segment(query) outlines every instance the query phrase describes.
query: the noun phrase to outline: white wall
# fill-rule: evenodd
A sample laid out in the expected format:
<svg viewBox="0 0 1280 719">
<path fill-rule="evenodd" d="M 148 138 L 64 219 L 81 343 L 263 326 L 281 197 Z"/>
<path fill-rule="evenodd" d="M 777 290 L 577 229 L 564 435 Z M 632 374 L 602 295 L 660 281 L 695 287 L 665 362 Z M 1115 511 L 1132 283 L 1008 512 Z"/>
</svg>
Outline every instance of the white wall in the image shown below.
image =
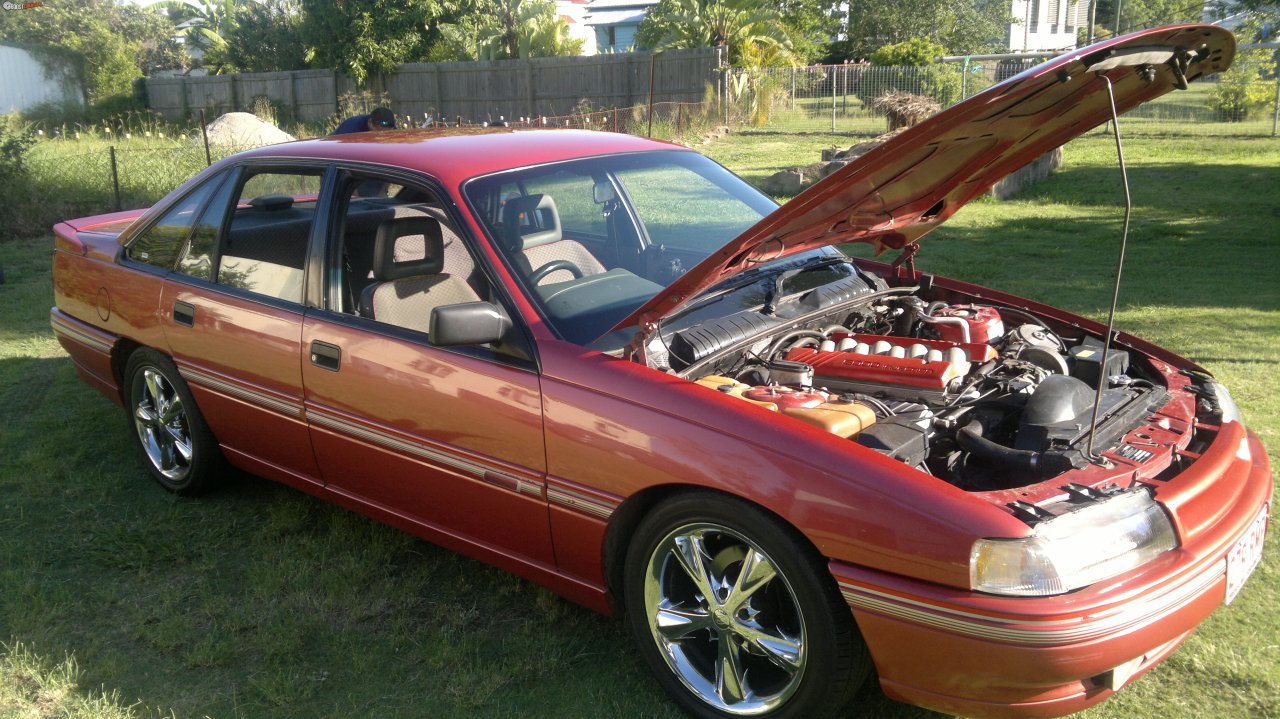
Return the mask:
<svg viewBox="0 0 1280 719">
<path fill-rule="evenodd" d="M 70 83 L 64 83 L 54 73 L 54 80 L 46 77 L 44 66 L 25 50 L 0 44 L 0 113 L 6 113 L 23 111 L 43 102 L 61 103 L 68 101 L 79 103 L 81 99 L 79 90 Z"/>
<path fill-rule="evenodd" d="M 1013 52 L 1063 50 L 1075 47 L 1078 29 L 1087 25 L 1090 0 L 1012 0 L 1011 15 L 1019 21 L 1010 25 L 1008 41 L 1008 49 Z"/>
</svg>

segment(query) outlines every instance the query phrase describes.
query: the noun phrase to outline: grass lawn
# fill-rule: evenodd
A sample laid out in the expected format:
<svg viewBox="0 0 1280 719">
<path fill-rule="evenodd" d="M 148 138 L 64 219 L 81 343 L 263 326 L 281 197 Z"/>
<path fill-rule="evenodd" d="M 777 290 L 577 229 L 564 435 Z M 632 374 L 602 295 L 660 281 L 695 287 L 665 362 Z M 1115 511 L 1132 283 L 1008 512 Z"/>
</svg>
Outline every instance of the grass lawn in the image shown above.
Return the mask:
<svg viewBox="0 0 1280 719">
<path fill-rule="evenodd" d="M 151 482 L 132 450 L 122 411 L 79 381 L 48 326 L 50 238 L 0 242 L 0 261 L 8 281 L 0 287 L 0 643 L 0 717 L 630 717 L 680 717 L 644 670 L 619 621 L 597 616 L 518 579 L 263 479 L 236 476 L 228 487 L 198 501 L 168 496 Z M 1273 465 L 1280 466 L 1280 212 L 1280 142 L 1267 139 L 1165 139 L 1128 142 L 1135 209 L 1118 325 L 1207 365 L 1231 387 L 1247 421 L 1268 446 Z M 1065 168 L 1022 198 L 1009 202 L 978 201 L 926 240 L 919 259 L 926 269 L 992 285 L 1096 317 L 1106 311 L 1120 223 L 1118 182 L 1107 140 L 1093 137 L 1068 146 Z M 1167 662 L 1085 717 L 1280 717 L 1280 651 L 1274 607 L 1280 606 L 1280 564 L 1273 532 L 1268 557 L 1235 603 L 1214 615 Z M 815 159 L 832 137 L 736 136 L 700 149 L 750 179 Z M 936 715 L 889 701 L 870 685 L 860 693 L 858 716 L 918 719 Z"/>
</svg>

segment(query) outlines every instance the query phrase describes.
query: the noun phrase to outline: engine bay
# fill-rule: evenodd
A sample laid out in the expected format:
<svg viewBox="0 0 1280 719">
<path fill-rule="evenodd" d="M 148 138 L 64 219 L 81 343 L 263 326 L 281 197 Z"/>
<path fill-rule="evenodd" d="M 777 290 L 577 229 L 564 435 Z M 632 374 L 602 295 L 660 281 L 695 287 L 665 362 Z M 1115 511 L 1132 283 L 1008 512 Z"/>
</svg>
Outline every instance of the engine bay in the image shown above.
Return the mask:
<svg viewBox="0 0 1280 719">
<path fill-rule="evenodd" d="M 878 277 L 862 273 L 788 303 L 705 320 L 686 330 L 673 332 L 664 340 L 661 361 L 670 370 L 702 385 L 845 438 L 969 491 L 1004 490 L 1031 485 L 1090 465 L 1104 450 L 1145 463 L 1156 447 L 1134 446 L 1129 434 L 1141 428 L 1170 397 L 1162 374 L 1143 355 L 1114 347 L 1104 354 L 1103 340 L 1075 328 L 1058 328 L 1023 309 L 951 298 L 929 286 L 890 288 Z"/>
</svg>

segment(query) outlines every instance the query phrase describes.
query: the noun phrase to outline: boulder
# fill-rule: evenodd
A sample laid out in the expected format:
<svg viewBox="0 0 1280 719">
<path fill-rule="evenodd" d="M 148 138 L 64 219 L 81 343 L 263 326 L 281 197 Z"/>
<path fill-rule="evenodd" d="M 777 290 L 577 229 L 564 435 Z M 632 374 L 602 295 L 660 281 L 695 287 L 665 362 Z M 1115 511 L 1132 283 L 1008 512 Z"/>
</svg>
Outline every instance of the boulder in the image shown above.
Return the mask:
<svg viewBox="0 0 1280 719">
<path fill-rule="evenodd" d="M 804 175 L 800 168 L 792 168 L 775 173 L 764 179 L 760 184 L 760 189 L 767 194 L 777 196 L 793 196 L 797 194 L 807 186 Z"/>
</svg>

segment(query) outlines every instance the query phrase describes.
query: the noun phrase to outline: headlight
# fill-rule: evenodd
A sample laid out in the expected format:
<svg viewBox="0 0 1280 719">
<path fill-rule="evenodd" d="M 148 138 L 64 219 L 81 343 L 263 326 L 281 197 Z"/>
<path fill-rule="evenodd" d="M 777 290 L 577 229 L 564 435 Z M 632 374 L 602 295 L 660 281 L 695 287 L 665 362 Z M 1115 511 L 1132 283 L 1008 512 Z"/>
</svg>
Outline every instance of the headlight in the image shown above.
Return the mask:
<svg viewBox="0 0 1280 719">
<path fill-rule="evenodd" d="M 1231 421 L 1240 421 L 1240 416 L 1238 408 L 1227 388 L 1222 384 L 1214 380 L 1208 380 L 1206 383 L 1207 388 L 1213 393 L 1215 401 L 1221 412 L 1221 421 L 1224 423 Z"/>
<path fill-rule="evenodd" d="M 1127 492 L 1037 524 L 1031 537 L 1012 539 L 987 538 L 976 541 L 971 552 L 971 587 L 977 591 L 1016 596 L 1041 596 L 1059 594 L 1106 579 L 1138 566 L 1177 546 L 1176 536 L 1166 514 L 1145 489 Z"/>
</svg>

